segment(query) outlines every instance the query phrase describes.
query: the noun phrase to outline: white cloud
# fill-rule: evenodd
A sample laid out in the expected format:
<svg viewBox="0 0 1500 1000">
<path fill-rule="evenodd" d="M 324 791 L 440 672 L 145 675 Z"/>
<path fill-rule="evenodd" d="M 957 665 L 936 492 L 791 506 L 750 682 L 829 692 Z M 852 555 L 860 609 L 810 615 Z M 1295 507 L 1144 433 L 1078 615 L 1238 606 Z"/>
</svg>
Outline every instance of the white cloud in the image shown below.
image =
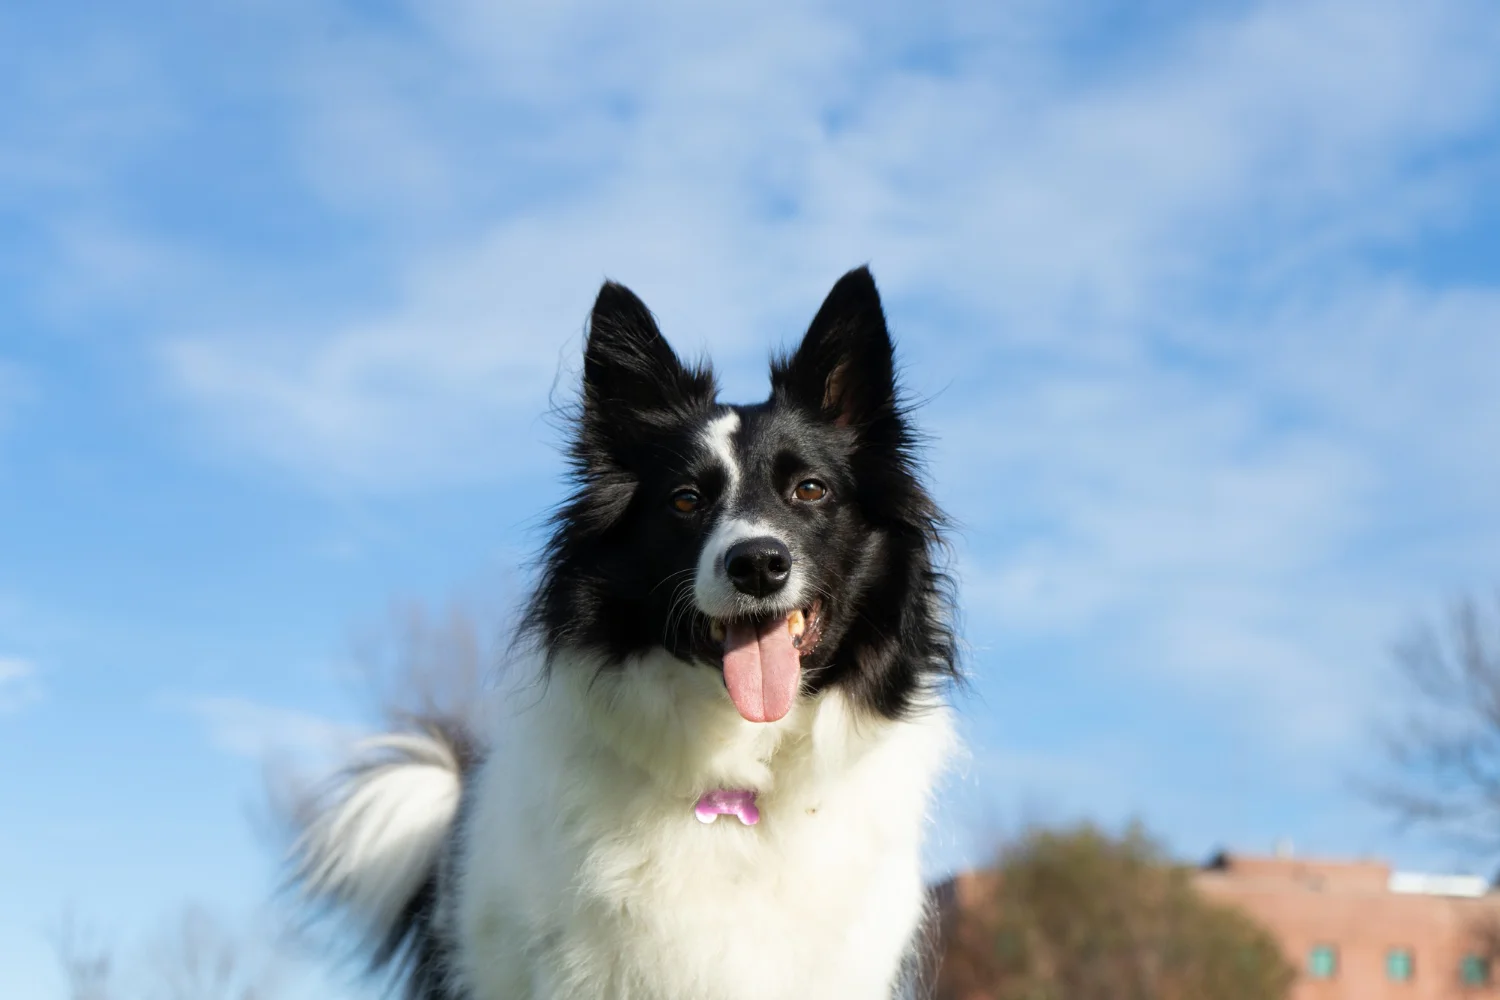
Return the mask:
<svg viewBox="0 0 1500 1000">
<path fill-rule="evenodd" d="M 1410 239 L 1457 180 L 1412 175 L 1412 163 L 1436 144 L 1464 136 L 1494 113 L 1500 74 L 1489 55 L 1499 34 L 1484 5 L 1323 2 L 1261 4 L 1242 14 L 1203 20 L 1160 43 L 1142 60 L 1084 76 L 1033 10 L 1000 25 L 953 72 L 922 72 L 888 59 L 866 19 L 825 8 L 732 13 L 663 3 L 616 23 L 589 4 L 525 13 L 457 2 L 413 11 L 423 30 L 395 34 L 371 27 L 294 65 L 292 83 L 306 99 L 300 150 L 310 181 L 328 202 L 400 235 L 387 247 L 393 279 L 374 306 L 342 322 L 267 319 L 253 324 L 202 320 L 167 339 L 160 355 L 175 386 L 253 454 L 317 479 L 344 478 L 364 487 L 491 475 L 511 460 L 497 442 L 543 406 L 561 355 L 570 357 L 594 287 L 606 273 L 637 284 L 680 342 L 711 345 L 731 362 L 762 354 L 768 340 L 794 334 L 838 270 L 871 258 L 895 303 L 941 301 L 962 318 L 934 340 L 932 370 L 1008 344 L 1041 342 L 1073 358 L 1119 354 L 1223 324 L 1250 289 L 1258 302 L 1298 295 L 1359 241 Z M 461 92 L 450 85 L 455 64 L 471 84 Z"/>
<path fill-rule="evenodd" d="M 34 664 L 21 658 L 0 656 L 0 714 L 14 713 L 42 698 L 42 690 Z"/>
<path fill-rule="evenodd" d="M 987 636 L 1034 636 L 1097 660 L 1099 670 L 1192 691 L 1205 707 L 1272 734 L 1289 755 L 1357 746 L 1385 689 L 1390 643 L 1430 601 L 1488 583 L 1500 549 L 1493 513 L 1500 501 L 1500 475 L 1484 457 L 1500 414 L 1484 373 L 1500 370 L 1500 303 L 1493 295 L 1465 292 L 1416 294 L 1389 286 L 1356 299 L 1341 289 L 1315 308 L 1290 309 L 1263 332 L 1243 327 L 1209 351 L 1175 364 L 1134 358 L 1082 366 L 1057 363 L 1001 378 L 991 403 L 950 416 L 940 472 L 965 505 L 958 510 L 979 543 L 965 563 L 966 597 Z"/>
<path fill-rule="evenodd" d="M 1496 290 L 1430 287 L 1372 262 L 1460 221 L 1483 189 L 1482 147 L 1500 109 L 1500 16 L 1483 0 L 1413 4 L 1390 0 L 1272 0 L 1196 14 L 1147 40 L 1122 35 L 1110 58 L 1084 64 L 1071 40 L 1091 26 L 1054 4 L 1002 5 L 1005 13 L 951 12 L 920 25 L 886 9 L 801 4 L 748 10 L 660 2 L 620 16 L 581 2 L 523 8 L 454 0 L 406 7 L 396 29 L 342 11 L 339 33 L 286 5 L 271 86 L 296 97 L 277 135 L 316 206 L 369 234 L 371 287 L 336 304 L 226 294 L 241 262 L 141 241 L 141 254 L 110 228 L 74 224 L 71 260 L 97 262 L 116 288 L 149 287 L 162 373 L 197 425 L 244 457 L 313 481 L 376 490 L 488 478 L 533 458 L 559 357 L 571 364 L 593 289 L 606 274 L 637 286 L 681 347 L 712 346 L 738 395 L 755 390 L 745 362 L 799 329 L 838 270 L 873 260 L 919 389 L 952 386 L 930 410 L 945 491 L 970 527 L 966 564 L 970 617 L 1002 634 L 1040 635 L 1110 669 L 1162 678 L 1298 747 L 1348 745 L 1374 689 L 1369 671 L 1412 606 L 1499 558 L 1500 476 L 1489 457 L 1500 405 L 1486 377 L 1500 368 Z M 172 286 L 177 261 L 193 279 Z"/>
<path fill-rule="evenodd" d="M 358 727 L 302 711 L 231 696 L 208 696 L 184 699 L 170 699 L 168 703 L 201 722 L 210 742 L 219 750 L 237 756 L 258 760 L 284 756 L 325 759 L 335 756 L 363 733 Z"/>
</svg>

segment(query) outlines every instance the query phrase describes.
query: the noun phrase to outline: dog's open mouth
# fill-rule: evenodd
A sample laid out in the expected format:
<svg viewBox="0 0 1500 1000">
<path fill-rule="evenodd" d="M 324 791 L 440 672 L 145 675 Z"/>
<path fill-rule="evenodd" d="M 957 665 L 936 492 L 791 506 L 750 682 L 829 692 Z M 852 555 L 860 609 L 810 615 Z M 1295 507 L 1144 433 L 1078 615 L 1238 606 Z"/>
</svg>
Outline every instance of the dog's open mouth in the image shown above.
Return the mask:
<svg viewBox="0 0 1500 1000">
<path fill-rule="evenodd" d="M 740 714 L 750 722 L 774 722 L 786 716 L 801 685 L 801 661 L 817 644 L 821 635 L 821 602 L 815 601 L 806 609 L 795 609 L 781 616 L 726 621 L 714 620 L 710 628 L 711 637 L 722 645 L 724 679 L 731 698 Z"/>
<path fill-rule="evenodd" d="M 768 628 L 775 623 L 781 623 L 788 633 L 792 645 L 802 657 L 807 655 L 816 645 L 821 636 L 821 601 L 815 600 L 807 609 L 796 609 L 779 617 L 766 617 L 727 623 L 719 619 L 711 619 L 710 634 L 714 642 L 724 645 L 730 629 L 742 626 L 754 626 L 758 632 Z"/>
</svg>

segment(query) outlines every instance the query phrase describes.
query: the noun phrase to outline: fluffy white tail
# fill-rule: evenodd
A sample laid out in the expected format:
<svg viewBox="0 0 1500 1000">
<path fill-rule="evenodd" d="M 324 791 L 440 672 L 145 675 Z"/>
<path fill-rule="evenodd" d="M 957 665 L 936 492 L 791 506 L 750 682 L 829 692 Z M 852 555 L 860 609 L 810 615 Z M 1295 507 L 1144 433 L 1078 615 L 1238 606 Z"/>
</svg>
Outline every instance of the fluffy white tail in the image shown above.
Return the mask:
<svg viewBox="0 0 1500 1000">
<path fill-rule="evenodd" d="M 361 744 L 355 760 L 324 796 L 303 804 L 300 835 L 293 846 L 294 877 L 311 903 L 330 904 L 354 920 L 376 950 L 377 965 L 392 960 L 404 948 L 423 950 L 419 939 L 431 933 L 430 899 L 436 891 L 434 883 L 460 804 L 463 771 L 468 762 L 465 741 L 435 724 L 419 732 L 384 735 Z"/>
</svg>

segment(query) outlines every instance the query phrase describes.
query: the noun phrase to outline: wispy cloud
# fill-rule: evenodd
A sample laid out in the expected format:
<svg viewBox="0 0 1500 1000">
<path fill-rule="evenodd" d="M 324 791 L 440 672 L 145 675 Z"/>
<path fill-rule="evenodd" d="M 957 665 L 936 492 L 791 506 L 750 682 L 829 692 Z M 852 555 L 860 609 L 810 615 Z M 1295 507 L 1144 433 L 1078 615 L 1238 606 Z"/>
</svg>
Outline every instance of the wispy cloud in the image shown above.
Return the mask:
<svg viewBox="0 0 1500 1000">
<path fill-rule="evenodd" d="M 226 753 L 259 761 L 285 756 L 324 759 L 334 756 L 362 735 L 362 730 L 355 726 L 302 711 L 233 696 L 207 696 L 168 700 L 168 704 L 199 721 L 211 745 Z"/>
<path fill-rule="evenodd" d="M 41 288 L 59 310 L 102 296 L 141 311 L 168 384 L 247 455 L 315 480 L 367 488 L 489 476 L 514 459 L 493 443 L 540 409 L 599 279 L 608 273 L 639 285 L 679 339 L 739 362 L 794 331 L 838 269 L 873 259 L 927 377 L 938 383 L 953 360 L 1004 362 L 1006 350 L 1040 350 L 1073 363 L 1147 354 L 1159 345 L 1219 343 L 1308 298 L 1361 302 L 1376 282 L 1360 255 L 1409 242 L 1457 217 L 1484 179 L 1485 156 L 1463 150 L 1497 115 L 1499 19 L 1484 2 L 1272 2 L 1200 10 L 1145 33 L 1120 32 L 1107 58 L 1092 58 L 1102 28 L 1043 4 L 1010 5 L 1003 15 L 956 11 L 920 24 L 891 9 L 824 4 L 738 10 L 656 2 L 619 19 L 590 2 L 500 13 L 470 2 L 405 7 L 393 21 L 332 7 L 343 28 L 333 35 L 289 7 L 266 10 L 238 60 L 220 69 L 156 59 L 162 39 L 119 30 L 95 42 L 84 78 L 63 80 L 41 59 L 12 71 L 41 113 L 10 112 L 16 160 L 0 173 L 25 198 L 64 191 L 73 211 L 33 217 L 57 258 Z M 286 275 L 320 272 L 317 258 L 294 253 L 259 295 L 243 287 L 244 247 L 126 220 L 117 167 L 166 153 L 184 134 L 228 142 L 215 109 L 251 69 L 287 100 L 253 123 L 272 191 L 331 231 L 358 219 L 360 273 L 332 275 L 337 305 Z M 1314 336 L 1314 360 L 1340 355 Z M 184 33 L 213 27 L 187 18 Z"/>
<path fill-rule="evenodd" d="M 935 470 L 963 523 L 968 615 L 980 643 L 1047 642 L 1049 652 L 1168 687 L 1194 711 L 1212 708 L 1288 754 L 1353 747 L 1386 643 L 1414 605 L 1500 559 L 1500 476 L 1489 456 L 1500 405 L 1486 375 L 1500 369 L 1500 293 L 1491 281 L 1435 276 L 1410 263 L 1485 208 L 1500 150 L 1500 11 L 1483 0 L 1323 0 L 1194 6 L 1140 32 L 1036 2 L 917 18 L 881 4 L 639 5 L 626 17 L 582 1 L 526 10 L 458 0 L 402 7 L 387 21 L 333 3 L 336 33 L 295 5 L 276 6 L 231 73 L 118 81 L 129 127 L 100 135 L 79 124 L 58 152 L 7 168 L 29 183 L 96 146 L 110 163 L 162 146 L 164 121 L 215 149 L 222 118 L 187 86 L 234 93 L 239 71 L 277 96 L 254 122 L 264 213 L 309 220 L 272 238 L 223 206 L 240 192 L 203 169 L 205 214 L 238 236 L 203 235 L 182 224 L 126 224 L 107 172 L 69 179 L 97 211 L 48 228 L 61 300 L 128 303 L 166 393 L 224 459 L 291 479 L 371 494 L 491 479 L 537 459 L 541 412 L 561 366 L 565 392 L 590 296 L 606 274 L 633 283 L 686 350 L 711 346 L 737 396 L 758 390 L 766 346 L 795 335 L 839 270 L 869 259 L 885 289 L 915 389 L 938 396 L 924 414 L 940 439 Z M 250 746 L 276 712 L 227 699 L 198 707 L 225 745 Z M 92 85 L 53 105 L 65 115 L 109 106 L 109 88 Z"/>
<path fill-rule="evenodd" d="M 1076 74 L 1063 23 L 1026 59 L 1009 58 L 1039 35 L 1037 15 L 1000 24 L 966 48 L 961 25 L 932 43 L 965 57 L 936 69 L 899 62 L 871 42 L 872 22 L 835 9 L 788 9 L 742 22 L 733 13 L 662 6 L 621 25 L 606 48 L 593 7 L 504 18 L 464 3 L 423 10 L 419 31 L 396 34 L 374 25 L 290 74 L 307 110 L 295 150 L 325 203 L 378 220 L 388 236 L 390 282 L 349 320 L 311 324 L 293 311 L 272 323 L 186 331 L 165 341 L 160 355 L 175 386 L 253 453 L 311 476 L 343 476 L 364 485 L 495 473 L 495 432 L 538 411 L 597 282 L 606 273 L 636 283 L 688 345 L 709 342 L 733 363 L 794 332 L 838 269 L 872 258 L 930 378 L 949 360 L 1034 348 L 1077 363 L 1142 354 L 1154 344 L 1216 345 L 1264 316 L 1265 304 L 1370 292 L 1369 274 L 1324 285 L 1362 247 L 1410 241 L 1481 179 L 1461 169 L 1423 170 L 1424 158 L 1494 120 L 1500 73 L 1490 56 L 1500 32 L 1487 6 L 1458 2 L 1423 6 L 1329 0 L 1308 4 L 1268 3 L 1203 19 L 1094 74 Z M 455 94 L 435 69 L 458 63 L 481 84 Z M 541 85 L 519 66 L 570 66 L 556 87 Z M 935 328 L 922 306 L 937 301 L 948 321 Z M 443 221 L 413 232 L 413 216 Z"/>
<path fill-rule="evenodd" d="M 42 690 L 36 667 L 29 661 L 14 657 L 0 656 L 0 715 L 16 712 L 40 700 L 42 696 Z"/>
</svg>

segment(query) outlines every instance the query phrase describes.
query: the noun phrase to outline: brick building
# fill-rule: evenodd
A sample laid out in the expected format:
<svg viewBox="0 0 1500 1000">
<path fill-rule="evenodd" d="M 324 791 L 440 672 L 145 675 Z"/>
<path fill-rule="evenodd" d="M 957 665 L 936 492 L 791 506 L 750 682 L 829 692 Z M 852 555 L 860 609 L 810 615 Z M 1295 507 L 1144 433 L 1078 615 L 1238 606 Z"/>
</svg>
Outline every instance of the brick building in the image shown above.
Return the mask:
<svg viewBox="0 0 1500 1000">
<path fill-rule="evenodd" d="M 1196 875 L 1196 885 L 1207 896 L 1240 907 L 1272 932 L 1299 973 L 1292 1000 L 1436 1000 L 1453 997 L 1498 997 L 1480 939 L 1485 927 L 1500 918 L 1500 895 L 1492 894 L 1485 879 L 1466 876 L 1440 876 L 1395 872 L 1384 862 L 1313 860 L 1284 855 L 1269 857 L 1221 854 Z"/>
<path fill-rule="evenodd" d="M 1483 878 L 1399 873 L 1383 862 L 1303 859 L 1283 853 L 1261 856 L 1220 853 L 1193 876 L 1196 886 L 1206 896 L 1241 909 L 1269 930 L 1298 974 L 1290 1000 L 1476 1000 L 1500 997 L 1500 964 L 1493 979 L 1483 942 L 1484 928 L 1500 928 L 1500 897 Z M 994 874 L 979 872 L 959 875 L 936 889 L 943 917 L 943 936 L 948 939 L 967 910 L 977 910 L 994 898 Z"/>
</svg>

